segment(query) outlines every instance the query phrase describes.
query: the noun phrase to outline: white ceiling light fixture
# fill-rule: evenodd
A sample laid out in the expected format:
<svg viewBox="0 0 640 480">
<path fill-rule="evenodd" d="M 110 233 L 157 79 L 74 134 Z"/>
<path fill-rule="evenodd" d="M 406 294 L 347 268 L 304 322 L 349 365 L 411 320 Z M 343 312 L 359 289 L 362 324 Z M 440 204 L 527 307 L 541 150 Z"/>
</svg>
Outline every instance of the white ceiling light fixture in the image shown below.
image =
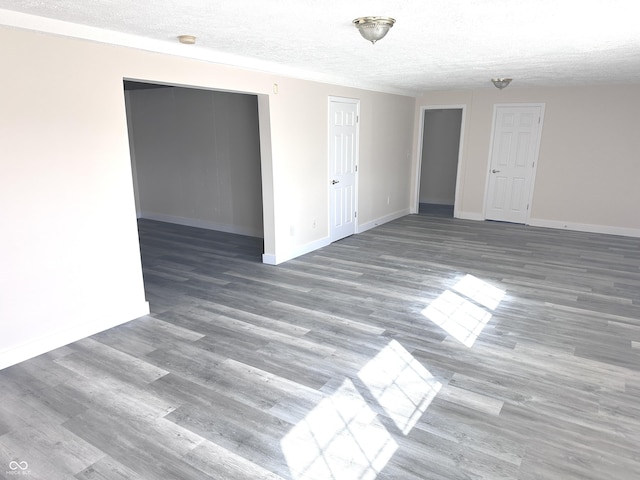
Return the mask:
<svg viewBox="0 0 640 480">
<path fill-rule="evenodd" d="M 374 44 L 385 36 L 396 21 L 395 19 L 389 17 L 373 16 L 368 16 L 364 17 L 355 18 L 352 23 L 357 27 L 362 37 Z"/>
<path fill-rule="evenodd" d="M 501 90 L 505 88 L 509 85 L 512 80 L 511 78 L 493 78 L 491 80 L 495 87 Z"/>
</svg>

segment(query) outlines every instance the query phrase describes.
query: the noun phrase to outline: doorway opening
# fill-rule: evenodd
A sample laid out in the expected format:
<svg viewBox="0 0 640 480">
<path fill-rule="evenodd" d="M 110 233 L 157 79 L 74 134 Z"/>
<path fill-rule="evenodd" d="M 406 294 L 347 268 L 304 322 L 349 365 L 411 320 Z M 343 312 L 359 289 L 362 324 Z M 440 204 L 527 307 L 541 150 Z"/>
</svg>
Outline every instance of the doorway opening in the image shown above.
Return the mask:
<svg viewBox="0 0 640 480">
<path fill-rule="evenodd" d="M 175 86 L 124 81 L 137 217 L 263 238 L 262 177 L 257 95 L 253 95 Z"/>
<path fill-rule="evenodd" d="M 459 162 L 462 150 L 462 137 L 464 113 L 464 105 L 450 106 L 423 107 L 421 116 L 420 145 L 418 162 L 417 189 L 417 201 L 416 212 L 421 213 L 427 213 L 447 217 L 455 217 L 457 212 L 456 205 L 459 176 L 458 172 Z"/>
<path fill-rule="evenodd" d="M 123 84 L 137 218 L 141 221 L 155 221 L 253 238 L 250 256 L 259 262 L 265 251 L 265 236 L 263 193 L 263 159 L 261 131 L 260 99 L 258 95 L 163 84 L 124 80 Z"/>
</svg>

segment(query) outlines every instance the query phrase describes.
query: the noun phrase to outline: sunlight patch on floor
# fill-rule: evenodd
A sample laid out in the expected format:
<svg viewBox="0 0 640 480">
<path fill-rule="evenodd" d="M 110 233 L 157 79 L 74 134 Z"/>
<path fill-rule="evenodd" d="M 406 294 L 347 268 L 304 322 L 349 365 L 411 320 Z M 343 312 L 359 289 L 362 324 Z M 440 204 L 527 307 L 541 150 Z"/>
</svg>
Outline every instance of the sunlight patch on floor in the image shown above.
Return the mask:
<svg viewBox="0 0 640 480">
<path fill-rule="evenodd" d="M 376 399 L 379 404 L 403 434 L 407 435 L 425 411 L 442 386 L 401 344 L 393 340 L 358 372 L 359 377 Z"/>
<path fill-rule="evenodd" d="M 458 292 L 488 309 L 495 310 L 505 295 L 505 291 L 491 285 L 472 275 L 467 274 L 452 288 Z"/>
<path fill-rule="evenodd" d="M 486 309 L 494 310 L 503 299 L 505 292 L 471 275 L 466 275 L 452 288 L 462 295 L 447 289 L 422 311 L 423 315 L 467 347 L 472 347 L 478 337 L 492 316 Z"/>
<path fill-rule="evenodd" d="M 282 439 L 281 447 L 294 479 L 333 480 L 374 480 L 399 447 L 349 379 L 345 379 L 340 388 L 331 396 L 323 400 Z"/>
</svg>

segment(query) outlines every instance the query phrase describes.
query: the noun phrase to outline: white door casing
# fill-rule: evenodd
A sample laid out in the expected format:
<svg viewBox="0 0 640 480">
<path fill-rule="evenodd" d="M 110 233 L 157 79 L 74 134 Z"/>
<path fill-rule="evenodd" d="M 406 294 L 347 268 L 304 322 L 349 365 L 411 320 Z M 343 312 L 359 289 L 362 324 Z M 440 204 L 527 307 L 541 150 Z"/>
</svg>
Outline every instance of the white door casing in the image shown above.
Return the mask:
<svg viewBox="0 0 640 480">
<path fill-rule="evenodd" d="M 491 143 L 489 169 L 485 203 L 486 207 L 485 219 L 525 224 L 528 222 L 539 147 L 544 105 L 540 104 L 530 105 L 515 105 L 496 105 L 494 109 L 493 133 Z"/>
<path fill-rule="evenodd" d="M 329 178 L 330 210 L 329 214 L 330 230 L 330 241 L 333 242 L 356 233 L 357 190 L 357 174 L 359 126 L 359 100 L 334 97 L 329 97 Z"/>
</svg>

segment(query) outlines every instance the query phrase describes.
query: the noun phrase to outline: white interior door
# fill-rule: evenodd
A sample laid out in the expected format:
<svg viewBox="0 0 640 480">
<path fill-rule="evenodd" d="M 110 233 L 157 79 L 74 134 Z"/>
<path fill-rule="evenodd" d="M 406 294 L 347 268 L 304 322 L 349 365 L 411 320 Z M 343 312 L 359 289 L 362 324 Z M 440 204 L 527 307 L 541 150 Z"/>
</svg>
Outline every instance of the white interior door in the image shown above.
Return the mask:
<svg viewBox="0 0 640 480">
<path fill-rule="evenodd" d="M 529 216 L 529 210 L 542 123 L 542 105 L 528 106 L 496 106 L 494 120 L 492 144 L 485 219 L 527 224 Z"/>
<path fill-rule="evenodd" d="M 359 101 L 354 99 L 346 99 L 331 97 L 329 101 L 329 180 L 330 202 L 330 238 L 332 242 L 348 236 L 354 234 L 356 230 L 356 201 L 358 146 L 358 129 Z"/>
</svg>

